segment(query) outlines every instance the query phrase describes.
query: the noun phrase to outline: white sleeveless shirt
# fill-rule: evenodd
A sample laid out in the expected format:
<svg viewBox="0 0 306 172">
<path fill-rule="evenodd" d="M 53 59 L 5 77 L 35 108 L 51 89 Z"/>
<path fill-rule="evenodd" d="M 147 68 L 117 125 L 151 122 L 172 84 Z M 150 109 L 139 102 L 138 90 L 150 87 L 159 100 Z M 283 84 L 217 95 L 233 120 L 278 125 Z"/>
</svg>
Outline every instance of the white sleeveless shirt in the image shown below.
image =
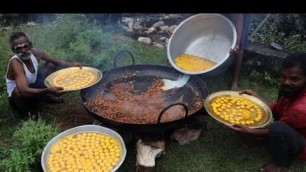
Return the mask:
<svg viewBox="0 0 306 172">
<path fill-rule="evenodd" d="M 27 84 L 29 85 L 35 83 L 35 82 L 37 78 L 38 66 L 38 62 L 37 60 L 31 52 L 31 60 L 33 64 L 35 71 L 36 72 L 32 73 L 28 70 L 27 66 L 23 63 L 23 61 L 19 59 L 17 55 L 15 55 L 10 59 L 9 63 L 12 59 L 16 58 L 21 61 L 23 65 L 24 71 L 26 75 Z M 6 85 L 7 89 L 8 97 L 11 97 L 12 95 L 13 90 L 16 88 L 16 84 L 15 80 L 11 80 L 7 78 L 8 68 L 9 70 L 9 65 L 8 65 L 7 69 L 6 78 Z"/>
</svg>

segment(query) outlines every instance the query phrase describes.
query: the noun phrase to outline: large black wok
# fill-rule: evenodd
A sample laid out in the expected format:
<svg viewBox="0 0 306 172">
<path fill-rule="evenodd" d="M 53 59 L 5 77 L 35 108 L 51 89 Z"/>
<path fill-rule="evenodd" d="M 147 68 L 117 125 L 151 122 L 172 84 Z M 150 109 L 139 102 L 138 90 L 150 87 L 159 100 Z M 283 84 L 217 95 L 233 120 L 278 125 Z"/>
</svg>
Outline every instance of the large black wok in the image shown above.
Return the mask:
<svg viewBox="0 0 306 172">
<path fill-rule="evenodd" d="M 180 88 L 167 91 L 164 94 L 168 106 L 164 109 L 160 109 L 160 115 L 156 118 L 156 122 L 148 124 L 133 122 L 128 123 L 117 120 L 106 118 L 103 114 L 99 114 L 90 107 L 86 105 L 86 102 L 91 100 L 97 96 L 108 94 L 107 90 L 116 84 L 125 83 L 130 81 L 134 81 L 134 88 L 145 92 L 156 78 L 161 78 L 175 80 L 182 74 L 170 66 L 156 65 L 134 65 L 134 59 L 131 53 L 125 51 L 118 53 L 114 60 L 114 68 L 103 72 L 103 78 L 96 84 L 88 88 L 81 90 L 80 94 L 83 105 L 88 112 L 96 119 L 101 122 L 114 126 L 129 129 L 140 132 L 151 132 L 162 131 L 174 128 L 185 123 L 188 118 L 203 108 L 203 102 L 208 93 L 205 83 L 199 78 L 193 75 L 191 75 L 186 85 Z M 162 122 L 161 118 L 165 111 L 175 106 L 182 106 L 184 110 L 185 115 L 177 120 L 166 122 Z M 119 55 L 124 53 L 131 55 L 133 61 L 133 65 L 120 67 L 116 67 L 116 62 L 118 59 Z M 195 106 L 195 92 L 200 99 L 201 106 Z M 129 119 L 129 116 L 125 117 Z"/>
</svg>

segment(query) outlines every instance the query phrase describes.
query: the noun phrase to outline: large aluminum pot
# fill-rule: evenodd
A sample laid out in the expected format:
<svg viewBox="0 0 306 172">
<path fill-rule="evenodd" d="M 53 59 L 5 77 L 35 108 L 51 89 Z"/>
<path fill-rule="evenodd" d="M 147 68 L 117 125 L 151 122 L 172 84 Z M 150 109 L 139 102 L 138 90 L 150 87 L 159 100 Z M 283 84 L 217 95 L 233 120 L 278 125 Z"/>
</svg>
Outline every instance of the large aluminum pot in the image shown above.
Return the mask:
<svg viewBox="0 0 306 172">
<path fill-rule="evenodd" d="M 183 73 L 192 75 L 201 74 L 207 74 L 215 72 L 220 68 L 224 68 L 223 64 L 229 62 L 229 53 L 231 49 L 233 49 L 236 43 L 237 37 L 236 29 L 233 23 L 229 19 L 224 16 L 220 14 L 211 14 L 197 14 L 192 16 L 188 18 L 183 21 L 177 26 L 168 42 L 167 51 L 167 56 L 170 63 L 175 69 Z M 197 56 L 205 58 L 212 61 L 216 62 L 217 64 L 211 68 L 202 71 L 196 72 L 192 72 L 184 70 L 177 66 L 174 62 L 175 58 L 184 53 Z"/>
<path fill-rule="evenodd" d="M 95 132 L 105 134 L 110 136 L 114 138 L 120 143 L 121 149 L 121 157 L 119 161 L 112 171 L 113 172 L 117 171 L 122 164 L 126 156 L 126 147 L 124 142 L 121 136 L 115 131 L 111 129 L 105 127 L 94 125 L 84 125 L 76 127 L 75 127 L 62 132 L 49 141 L 45 148 L 44 149 L 41 159 L 41 164 L 44 172 L 48 172 L 49 170 L 47 162 L 47 159 L 50 153 L 52 146 L 57 142 L 63 138 L 69 135 L 73 134 L 91 132 Z"/>
</svg>

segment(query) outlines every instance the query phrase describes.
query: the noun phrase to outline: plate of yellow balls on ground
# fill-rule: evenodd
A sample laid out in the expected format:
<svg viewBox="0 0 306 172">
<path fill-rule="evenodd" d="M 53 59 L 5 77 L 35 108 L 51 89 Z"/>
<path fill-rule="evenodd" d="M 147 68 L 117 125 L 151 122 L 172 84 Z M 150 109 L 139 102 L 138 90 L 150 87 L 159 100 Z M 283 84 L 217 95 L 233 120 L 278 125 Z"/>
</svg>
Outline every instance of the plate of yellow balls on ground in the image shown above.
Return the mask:
<svg viewBox="0 0 306 172">
<path fill-rule="evenodd" d="M 272 113 L 269 107 L 263 102 L 259 99 L 253 96 L 245 94 L 241 94 L 237 91 L 219 91 L 208 95 L 204 101 L 204 107 L 210 116 L 219 121 L 227 125 L 238 124 L 242 124 L 246 125 L 251 128 L 261 128 L 267 126 L 272 120 Z"/>
<path fill-rule="evenodd" d="M 117 132 L 113 130 L 108 128 L 95 125 L 85 125 L 72 128 L 67 130 L 54 137 L 45 147 L 41 159 L 41 164 L 44 172 L 75 171 L 90 171 L 109 172 L 113 172 L 119 169 L 123 162 L 125 158 L 126 154 L 126 149 L 125 144 L 121 136 Z"/>
<path fill-rule="evenodd" d="M 102 72 L 99 70 L 95 68 L 83 66 L 82 68 L 78 67 L 71 67 L 62 69 L 55 72 L 51 74 L 46 78 L 44 82 L 47 87 L 63 87 L 65 91 L 69 91 L 80 90 L 91 86 L 95 84 L 101 80 L 102 78 Z"/>
</svg>

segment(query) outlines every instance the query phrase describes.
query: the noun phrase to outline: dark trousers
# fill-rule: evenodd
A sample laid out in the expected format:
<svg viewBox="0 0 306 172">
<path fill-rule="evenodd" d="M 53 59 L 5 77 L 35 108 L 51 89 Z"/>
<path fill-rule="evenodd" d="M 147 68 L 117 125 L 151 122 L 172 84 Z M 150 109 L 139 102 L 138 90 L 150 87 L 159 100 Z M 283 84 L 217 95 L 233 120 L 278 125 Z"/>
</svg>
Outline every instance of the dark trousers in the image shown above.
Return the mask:
<svg viewBox="0 0 306 172">
<path fill-rule="evenodd" d="M 302 152 L 304 150 L 305 144 L 305 139 L 303 135 L 296 130 L 290 126 L 284 123 L 277 121 L 271 124 L 269 128 L 269 134 L 268 132 L 270 150 L 272 155 L 272 158 L 273 162 L 283 167 L 288 167 L 292 159 L 296 158 L 298 154 Z"/>
<path fill-rule="evenodd" d="M 24 116 L 28 114 L 28 112 L 35 110 L 37 103 L 42 101 L 44 99 L 44 95 L 36 96 L 27 96 L 29 97 L 19 96 L 19 95 L 16 90 L 14 90 L 11 97 L 8 98 L 10 106 L 15 110 L 16 110 L 20 112 L 22 116 Z M 44 77 L 40 70 L 37 75 L 37 79 L 36 79 L 35 83 L 29 85 L 29 87 L 34 88 L 46 88 L 46 86 L 44 84 Z"/>
<path fill-rule="evenodd" d="M 31 96 L 21 96 L 18 90 L 15 89 L 12 94 L 13 95 L 7 99 L 9 99 L 9 103 L 12 108 L 20 112 L 23 116 L 29 112 L 31 111 L 35 111 L 36 105 L 41 102 L 43 102 L 46 96 L 47 95 Z M 44 81 L 47 76 L 53 72 L 59 69 L 59 68 L 52 63 L 47 61 L 41 69 L 38 69 L 37 78 L 34 84 L 29 85 L 29 87 L 34 88 L 46 88 Z"/>
</svg>

